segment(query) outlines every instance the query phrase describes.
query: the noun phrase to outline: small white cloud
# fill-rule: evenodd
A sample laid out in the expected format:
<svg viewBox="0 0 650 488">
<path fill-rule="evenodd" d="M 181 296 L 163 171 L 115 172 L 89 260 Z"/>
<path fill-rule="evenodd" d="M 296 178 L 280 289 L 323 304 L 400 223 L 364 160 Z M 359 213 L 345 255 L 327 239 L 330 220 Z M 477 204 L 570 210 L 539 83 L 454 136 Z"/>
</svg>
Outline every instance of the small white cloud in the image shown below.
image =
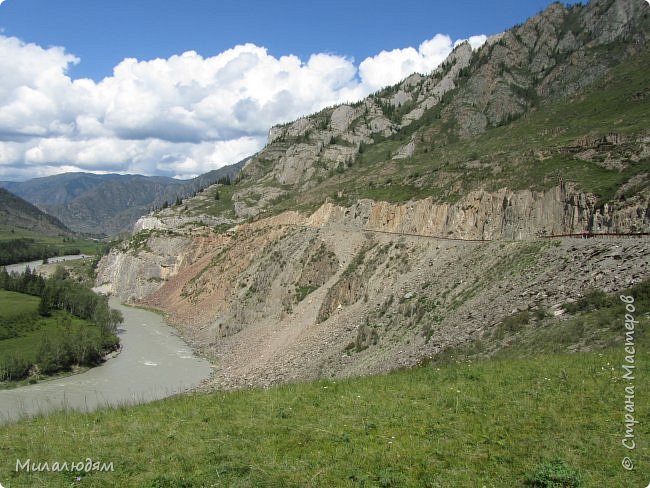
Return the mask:
<svg viewBox="0 0 650 488">
<path fill-rule="evenodd" d="M 473 50 L 480 48 L 487 40 L 487 35 L 477 35 L 475 36 L 471 36 L 466 39 L 460 39 L 455 41 L 454 46 L 455 47 L 462 43 L 468 41 Z"/>
<path fill-rule="evenodd" d="M 375 56 L 367 58 L 359 64 L 359 75 L 366 92 L 375 91 L 385 86 L 395 84 L 414 72 L 426 74 L 432 71 L 448 56 L 452 49 L 463 42 L 468 41 L 473 49 L 477 49 L 487 40 L 487 36 L 483 35 L 472 36 L 467 39 L 461 39 L 453 42 L 448 35 L 436 34 L 432 39 L 422 42 L 417 50 L 411 47 L 389 51 L 383 51 Z"/>
<path fill-rule="evenodd" d="M 436 68 L 452 50 L 452 42 L 449 36 L 437 33 L 432 39 L 422 42 L 417 50 L 411 47 L 389 51 L 383 51 L 376 56 L 367 58 L 359 64 L 359 72 L 363 85 L 374 91 L 382 87 L 398 82 L 414 72 L 427 73 Z"/>
</svg>

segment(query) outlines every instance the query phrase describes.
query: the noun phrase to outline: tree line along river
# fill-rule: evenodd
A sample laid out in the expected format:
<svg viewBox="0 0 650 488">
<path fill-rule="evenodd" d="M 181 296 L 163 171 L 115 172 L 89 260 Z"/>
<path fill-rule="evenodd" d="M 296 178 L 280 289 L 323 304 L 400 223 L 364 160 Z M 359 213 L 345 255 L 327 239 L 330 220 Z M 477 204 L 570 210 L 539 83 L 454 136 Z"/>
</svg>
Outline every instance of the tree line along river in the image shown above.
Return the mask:
<svg viewBox="0 0 650 488">
<path fill-rule="evenodd" d="M 211 366 L 209 362 L 196 356 L 191 349 L 159 315 L 145 310 L 124 306 L 116 298 L 110 298 L 110 306 L 120 311 L 125 317 L 117 332 L 122 346 L 121 352 L 100 365 L 82 373 L 7 390 L 0 390 L 0 423 L 61 409 L 92 410 L 106 406 L 148 402 L 178 393 L 196 386 L 211 375 Z M 35 269 L 41 261 L 6 267 L 8 271 L 23 271 L 28 266 Z M 81 256 L 66 256 L 60 258 L 68 260 Z"/>
</svg>

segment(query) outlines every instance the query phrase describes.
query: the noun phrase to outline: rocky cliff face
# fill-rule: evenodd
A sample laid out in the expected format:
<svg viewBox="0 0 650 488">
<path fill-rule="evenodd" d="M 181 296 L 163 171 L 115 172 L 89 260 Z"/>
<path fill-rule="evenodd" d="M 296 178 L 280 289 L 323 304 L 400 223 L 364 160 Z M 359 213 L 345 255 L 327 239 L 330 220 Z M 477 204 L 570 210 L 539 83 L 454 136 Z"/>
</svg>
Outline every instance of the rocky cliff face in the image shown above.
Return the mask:
<svg viewBox="0 0 650 488">
<path fill-rule="evenodd" d="M 417 74 L 411 75 L 401 83 L 354 105 L 343 105 L 325 110 L 313 116 L 302 118 L 292 123 L 274 127 L 270 131 L 266 147 L 248 163 L 243 171 L 244 176 L 258 181 L 271 182 L 281 185 L 296 185 L 307 189 L 315 179 L 337 169 L 350 166 L 364 145 L 373 144 L 376 137 L 389 137 L 422 117 L 426 111 L 438 105 L 446 93 L 457 87 L 459 73 L 468 67 L 472 58 L 472 48 L 465 42 L 457 47 L 450 55 L 444 64 L 427 77 Z M 402 158 L 410 152 L 407 146 L 398 153 Z"/>
<path fill-rule="evenodd" d="M 263 306 L 251 305 L 223 319 L 222 323 L 247 321 L 271 311 L 279 314 L 291 309 L 292 293 L 296 296 L 319 288 L 336 273 L 339 260 L 324 240 L 313 238 L 307 242 L 299 233 L 297 241 L 289 242 L 294 234 L 286 230 L 294 228 L 311 229 L 310 233 L 338 229 L 355 233 L 369 231 L 393 234 L 464 240 L 527 240 L 557 235 L 588 233 L 650 233 L 650 201 L 631 201 L 597 208 L 594 198 L 561 185 L 544 192 L 502 190 L 493 193 L 473 192 L 454 204 L 440 204 L 428 199 L 399 204 L 361 200 L 351 207 L 343 207 L 327 202 L 311 215 L 289 212 L 241 226 L 226 234 L 199 233 L 194 235 L 189 230 L 182 235 L 168 228 L 174 222 L 150 216 L 141 218 L 135 227 L 143 230 L 131 242 L 113 251 L 101 261 L 97 282 L 102 290 L 132 301 L 154 296 L 157 291 L 182 271 L 200 274 L 182 286 L 186 305 L 190 306 L 201 297 L 224 297 L 236 281 L 248 292 L 264 295 L 274 286 L 284 287 L 292 283 L 293 291 L 268 297 Z M 363 276 L 352 275 L 339 292 L 339 303 L 355 299 L 366 280 Z M 217 266 L 206 258 L 219 251 L 220 260 L 244 263 L 239 267 Z M 281 273 L 284 277 L 282 286 L 272 283 Z M 216 288 L 208 287 L 207 282 L 226 281 Z M 267 246 L 280 245 L 281 251 L 269 251 Z M 211 312 L 203 319 L 206 323 L 212 320 Z M 270 253 L 278 259 L 261 259 Z M 232 325 L 222 325 L 231 331 Z"/>
<path fill-rule="evenodd" d="M 590 289 L 616 290 L 650 277 L 647 265 L 648 239 L 628 238 L 508 241 L 503 239 L 480 241 L 453 240 L 371 231 L 377 229 L 428 231 L 448 228 L 425 219 L 421 228 L 416 223 L 431 206 L 391 206 L 366 200 L 353 209 L 327 204 L 310 216 L 292 212 L 240 226 L 222 235 L 196 229 L 191 237 L 164 237 L 153 230 L 139 250 L 115 251 L 101 261 L 98 282 L 117 295 L 166 312 L 187 340 L 218 362 L 216 384 L 222 387 L 265 386 L 279 382 L 309 379 L 324 375 L 341 376 L 371 373 L 414 364 L 446 347 L 489 336 L 494 325 L 517 311 L 542 309 L 561 312 L 561 303 L 579 297 Z M 541 222 L 555 211 L 570 216 L 571 197 L 561 205 L 551 197 L 562 195 L 562 188 L 545 195 L 510 195 L 514 215 L 523 210 L 537 212 Z M 503 193 L 474 200 L 479 208 L 492 209 L 512 226 L 502 225 L 503 232 L 526 231 L 502 209 Z M 461 232 L 478 236 L 485 231 L 474 225 L 466 225 Z M 456 207 L 439 210 L 447 215 L 463 210 L 463 202 Z M 515 207 L 523 200 L 527 207 Z"/>
<path fill-rule="evenodd" d="M 240 215 L 246 217 L 257 214 L 267 206 L 268 201 L 287 193 L 287 185 L 303 191 L 337 171 L 341 171 L 353 164 L 361 154 L 374 144 L 408 129 L 411 138 L 385 159 L 401 159 L 411 157 L 421 145 L 445 145 L 453 137 L 470 138 L 515 119 L 547 102 L 572 97 L 603 77 L 622 60 L 645 49 L 650 29 L 647 4 L 640 0 L 604 0 L 568 7 L 556 3 L 523 24 L 491 38 L 475 52 L 467 43 L 459 45 L 438 68 L 428 75 L 413 74 L 397 85 L 385 89 L 356 104 L 333 107 L 270 130 L 267 146 L 248 162 L 243 172 L 244 179 L 256 183 L 255 191 L 262 196 L 257 205 L 241 207 Z M 432 132 L 425 130 L 432 120 L 438 120 L 440 128 Z"/>
<path fill-rule="evenodd" d="M 368 200 L 361 200 L 351 207 L 343 207 L 327 202 L 310 216 L 291 211 L 261 221 L 256 225 L 265 228 L 276 226 L 298 226 L 315 229 L 337 227 L 360 231 L 373 231 L 466 240 L 526 240 L 557 235 L 588 233 L 650 233 L 650 200 L 639 199 L 596 207 L 596 199 L 589 195 L 568 189 L 564 184 L 543 192 L 502 190 L 492 193 L 481 191 L 473 192 L 455 203 L 434 203 L 431 198 L 399 204 Z M 125 299 L 142 299 L 155 291 L 169 278 L 210 250 L 212 246 L 227 238 L 196 238 L 187 233 L 183 235 L 172 229 L 185 226 L 189 223 L 184 220 L 147 216 L 141 218 L 135 226 L 139 240 L 114 250 L 102 261 L 97 281 L 99 285 L 111 283 L 106 290 Z M 298 287 L 322 285 L 324 277 L 332 275 L 332 270 L 324 265 L 313 269 L 301 269 Z M 295 259 L 304 264 L 314 252 Z M 247 247 L 244 252 L 253 252 Z M 196 288 L 202 289 L 198 281 Z"/>
<path fill-rule="evenodd" d="M 113 250 L 100 261 L 96 281 L 98 291 L 117 296 L 126 301 L 136 301 L 145 297 L 157 290 L 163 283 L 193 261 L 201 254 L 202 243 L 190 237 L 183 237 L 167 232 L 155 234 L 149 231 L 145 231 L 138 235 L 139 239 L 119 248 Z"/>
<path fill-rule="evenodd" d="M 361 229 L 386 232 L 471 240 L 517 240 L 556 235 L 588 233 L 609 233 L 650 232 L 650 201 L 627 202 L 597 208 L 595 198 L 580 192 L 569 191 L 564 184 L 546 191 L 536 192 L 528 190 L 516 191 L 505 189 L 492 193 L 482 191 L 472 192 L 455 204 L 435 203 L 430 198 L 401 204 L 361 200 L 350 209 L 327 203 L 306 220 L 313 225 L 332 223 L 349 224 Z"/>
</svg>

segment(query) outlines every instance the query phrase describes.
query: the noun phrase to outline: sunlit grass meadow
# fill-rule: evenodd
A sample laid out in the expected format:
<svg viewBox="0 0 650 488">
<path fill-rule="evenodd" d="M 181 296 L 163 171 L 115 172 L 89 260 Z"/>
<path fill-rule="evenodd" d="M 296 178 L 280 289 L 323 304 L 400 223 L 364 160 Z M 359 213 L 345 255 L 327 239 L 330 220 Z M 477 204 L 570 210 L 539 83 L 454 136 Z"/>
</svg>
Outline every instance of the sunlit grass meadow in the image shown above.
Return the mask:
<svg viewBox="0 0 650 488">
<path fill-rule="evenodd" d="M 146 405 L 105 410 L 93 413 L 62 413 L 24 421 L 0 428 L 1 463 L 0 478 L 5 487 L 31 486 L 71 486 L 78 475 L 82 478 L 74 486 L 251 486 L 441 486 L 554 486 L 531 484 L 545 470 L 567 471 L 579 483 L 556 486 L 642 486 L 650 467 L 649 450 L 648 340 L 637 343 L 635 416 L 640 422 L 635 426 L 636 450 L 628 451 L 620 444 L 624 433 L 624 383 L 620 366 L 626 354 L 622 346 L 586 353 L 564 353 L 429 366 L 375 377 L 282 386 L 273 389 L 185 395 Z M 38 462 L 76 462 L 88 458 L 114 464 L 114 472 L 66 473 L 16 471 L 16 460 Z M 622 468 L 621 459 L 628 454 L 637 464 L 632 472 Z"/>
</svg>

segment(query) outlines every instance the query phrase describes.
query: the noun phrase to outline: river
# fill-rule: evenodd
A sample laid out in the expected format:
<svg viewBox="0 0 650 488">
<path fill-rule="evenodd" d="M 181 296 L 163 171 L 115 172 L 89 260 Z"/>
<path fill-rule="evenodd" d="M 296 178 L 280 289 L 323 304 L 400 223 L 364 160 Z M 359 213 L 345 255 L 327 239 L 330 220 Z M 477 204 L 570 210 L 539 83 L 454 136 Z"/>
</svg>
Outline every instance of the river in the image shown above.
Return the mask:
<svg viewBox="0 0 650 488">
<path fill-rule="evenodd" d="M 177 336 L 174 329 L 165 324 L 161 316 L 145 310 L 124 306 L 112 297 L 110 303 L 111 307 L 120 310 L 124 316 L 124 322 L 117 331 L 123 351 L 101 365 L 83 373 L 7 390 L 0 390 L 0 423 L 61 409 L 92 410 L 106 406 L 141 403 L 157 400 L 192 388 L 211 375 L 211 364 L 196 356 L 188 345 Z"/>
</svg>

